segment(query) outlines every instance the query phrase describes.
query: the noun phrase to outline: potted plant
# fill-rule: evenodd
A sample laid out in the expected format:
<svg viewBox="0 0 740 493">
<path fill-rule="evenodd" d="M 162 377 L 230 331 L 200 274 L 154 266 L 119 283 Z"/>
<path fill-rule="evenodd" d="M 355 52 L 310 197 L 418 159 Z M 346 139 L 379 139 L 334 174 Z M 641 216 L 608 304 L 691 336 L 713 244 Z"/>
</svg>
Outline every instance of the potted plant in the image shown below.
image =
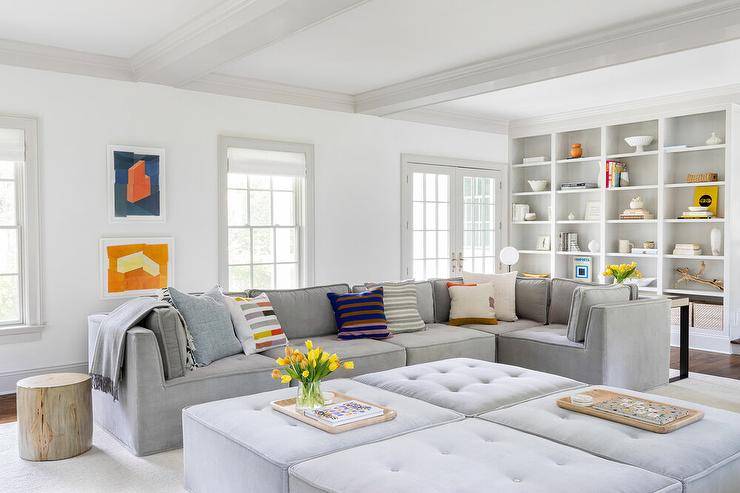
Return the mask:
<svg viewBox="0 0 740 493">
<path fill-rule="evenodd" d="M 633 262 L 629 264 L 616 264 L 608 265 L 602 274 L 606 277 L 613 277 L 615 285 L 622 283 L 629 278 L 639 278 L 643 276 L 637 268 L 637 262 Z"/>
<path fill-rule="evenodd" d="M 325 405 L 320 386 L 321 380 L 339 368 L 353 369 L 355 364 L 351 361 L 340 361 L 337 353 L 329 354 L 320 347 L 314 348 L 311 340 L 305 342 L 306 350 L 305 355 L 301 350 L 285 347 L 285 357 L 276 359 L 277 364 L 281 366 L 285 373 L 278 369 L 273 370 L 272 377 L 284 383 L 289 383 L 294 380 L 298 382 L 298 391 L 296 402 L 296 409 L 317 409 Z"/>
</svg>

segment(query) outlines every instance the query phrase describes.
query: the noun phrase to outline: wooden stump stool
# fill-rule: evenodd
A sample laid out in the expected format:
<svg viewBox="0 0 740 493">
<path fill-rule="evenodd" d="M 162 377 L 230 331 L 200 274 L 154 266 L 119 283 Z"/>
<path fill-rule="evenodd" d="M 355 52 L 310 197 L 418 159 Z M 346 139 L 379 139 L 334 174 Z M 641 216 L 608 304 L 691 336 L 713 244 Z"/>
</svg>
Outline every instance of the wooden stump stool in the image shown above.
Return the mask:
<svg viewBox="0 0 740 493">
<path fill-rule="evenodd" d="M 73 373 L 57 373 L 30 377 L 17 382 L 17 409 L 19 454 L 21 458 L 34 461 L 57 460 L 73 457 L 83 453 L 92 447 L 92 418 L 91 379 L 89 375 Z"/>
</svg>

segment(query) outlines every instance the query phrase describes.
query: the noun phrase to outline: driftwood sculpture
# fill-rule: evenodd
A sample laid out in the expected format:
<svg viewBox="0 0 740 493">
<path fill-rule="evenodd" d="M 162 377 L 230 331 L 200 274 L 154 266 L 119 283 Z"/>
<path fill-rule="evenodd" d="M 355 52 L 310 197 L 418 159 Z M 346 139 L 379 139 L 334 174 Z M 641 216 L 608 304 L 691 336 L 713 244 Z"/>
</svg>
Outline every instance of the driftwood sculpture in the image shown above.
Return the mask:
<svg viewBox="0 0 740 493">
<path fill-rule="evenodd" d="M 683 282 L 693 282 L 713 287 L 721 291 L 724 291 L 724 285 L 722 280 L 716 279 L 707 279 L 703 277 L 706 266 L 703 260 L 696 274 L 691 273 L 688 267 L 680 267 L 675 269 L 680 275 L 676 282 L 676 287 Z"/>
</svg>

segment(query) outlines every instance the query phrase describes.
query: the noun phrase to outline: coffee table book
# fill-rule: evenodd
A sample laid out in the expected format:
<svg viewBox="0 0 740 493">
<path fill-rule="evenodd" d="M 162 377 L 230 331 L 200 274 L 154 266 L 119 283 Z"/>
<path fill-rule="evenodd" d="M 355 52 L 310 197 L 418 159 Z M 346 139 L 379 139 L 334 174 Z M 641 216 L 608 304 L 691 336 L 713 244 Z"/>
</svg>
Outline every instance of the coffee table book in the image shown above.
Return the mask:
<svg viewBox="0 0 740 493">
<path fill-rule="evenodd" d="M 365 404 L 382 409 L 383 413 L 377 416 L 334 426 L 327 424 L 304 414 L 303 410 L 297 410 L 295 406 L 296 398 L 283 399 L 271 402 L 271 407 L 275 410 L 310 425 L 329 433 L 336 434 L 392 420 L 397 416 L 396 411 L 392 409 L 355 398 L 339 392 L 334 392 L 334 397 L 332 404 L 353 400 Z"/>
<path fill-rule="evenodd" d="M 557 405 L 564 409 L 585 414 L 642 429 L 650 432 L 666 434 L 702 419 L 704 412 L 640 398 L 626 394 L 622 394 L 603 389 L 593 389 L 581 392 L 577 395 L 587 395 L 593 398 L 593 404 L 586 406 L 572 403 L 570 395 L 556 400 Z M 633 401 L 638 401 L 660 408 L 665 408 L 683 415 L 678 418 L 665 424 L 655 424 L 628 416 L 595 408 L 596 405 L 615 399 L 627 399 Z"/>
</svg>

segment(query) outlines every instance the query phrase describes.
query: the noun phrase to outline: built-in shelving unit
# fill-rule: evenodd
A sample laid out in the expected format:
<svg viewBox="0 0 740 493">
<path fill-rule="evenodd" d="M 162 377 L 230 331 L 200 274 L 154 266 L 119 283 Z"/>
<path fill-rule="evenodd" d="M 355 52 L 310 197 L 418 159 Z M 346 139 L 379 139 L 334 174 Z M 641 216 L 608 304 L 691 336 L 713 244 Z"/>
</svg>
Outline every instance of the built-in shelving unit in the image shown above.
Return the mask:
<svg viewBox="0 0 740 493">
<path fill-rule="evenodd" d="M 604 280 L 599 276 L 607 263 L 637 262 L 644 277 L 655 278 L 653 285 L 639 288 L 643 293 L 685 295 L 694 300 L 725 303 L 725 329 L 714 330 L 729 336 L 728 288 L 730 283 L 729 256 L 730 219 L 724 212 L 730 208 L 730 154 L 732 139 L 726 143 L 725 139 L 732 134 L 733 115 L 739 111 L 732 105 L 719 105 L 701 112 L 656 114 L 652 119 L 620 122 L 535 135 L 515 135 L 511 140 L 511 204 L 526 204 L 537 214 L 538 222 L 511 222 L 509 243 L 519 249 L 522 254 L 516 269 L 522 272 L 572 278 L 573 256 L 591 257 L 593 264 L 593 280 Z M 718 189 L 718 213 L 713 219 L 678 219 L 679 215 L 693 204 L 695 188 L 715 185 Z M 695 273 L 704 261 L 704 277 L 724 280 L 724 292 L 696 283 L 677 283 L 677 267 L 687 267 Z M 629 175 L 628 185 L 615 188 L 605 188 L 606 160 L 617 160 L 627 164 Z M 620 219 L 620 213 L 629 208 L 631 199 L 638 195 L 655 218 L 643 220 Z M 628 240 L 638 249 L 647 241 L 656 242 L 657 254 L 621 253 L 618 240 Z M 581 252 L 559 251 L 559 233 L 576 232 Z M 675 243 L 698 243 L 704 253 L 698 256 L 672 255 Z M 655 139 L 639 153 L 623 139 L 636 135 L 650 135 Z M 719 181 L 694 183 L 686 181 L 689 173 L 717 173 Z M 714 228 L 721 230 L 722 250 L 720 255 L 711 255 L 710 236 Z M 598 188 L 562 190 L 561 186 L 568 182 L 598 183 Z M 548 180 L 547 192 L 532 192 L 528 180 Z M 584 157 L 569 159 L 572 143 L 581 143 Z M 723 140 L 720 145 L 708 145 L 704 143 L 713 131 Z M 550 250 L 537 250 L 543 236 L 550 237 Z M 540 156 L 544 162 L 522 164 L 524 159 Z M 591 211 L 598 209 L 598 218 L 585 218 L 587 206 Z"/>
</svg>

